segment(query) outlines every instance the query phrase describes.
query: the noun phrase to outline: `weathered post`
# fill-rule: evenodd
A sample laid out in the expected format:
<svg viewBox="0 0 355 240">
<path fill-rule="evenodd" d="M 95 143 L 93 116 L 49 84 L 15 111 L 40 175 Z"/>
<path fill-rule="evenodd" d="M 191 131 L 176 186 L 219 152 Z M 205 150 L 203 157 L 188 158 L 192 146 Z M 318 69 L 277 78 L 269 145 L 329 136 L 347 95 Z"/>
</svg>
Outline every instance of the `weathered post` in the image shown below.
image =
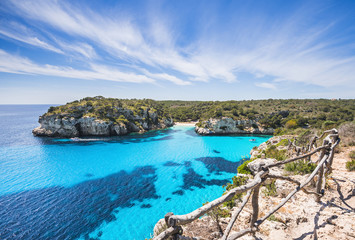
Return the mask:
<svg viewBox="0 0 355 240">
<path fill-rule="evenodd" d="M 318 174 L 317 182 L 316 187 L 316 193 L 321 194 L 322 189 L 322 185 L 324 172 L 324 164 L 321 164 Z M 319 160 L 321 161 L 326 154 L 327 149 L 322 149 L 320 155 Z M 324 139 L 323 144 L 324 148 L 325 147 L 330 143 L 325 139 Z M 319 196 L 316 196 L 316 202 L 320 202 L 321 195 L 317 195 Z M 327 152 L 327 157 L 329 157 L 328 153 Z"/>
<path fill-rule="evenodd" d="M 252 199 L 251 202 L 253 210 L 253 214 L 252 215 L 250 228 L 252 229 L 255 228 L 255 224 L 258 218 L 259 210 L 259 206 L 258 202 L 259 194 L 260 185 L 259 185 L 253 189 Z"/>
</svg>

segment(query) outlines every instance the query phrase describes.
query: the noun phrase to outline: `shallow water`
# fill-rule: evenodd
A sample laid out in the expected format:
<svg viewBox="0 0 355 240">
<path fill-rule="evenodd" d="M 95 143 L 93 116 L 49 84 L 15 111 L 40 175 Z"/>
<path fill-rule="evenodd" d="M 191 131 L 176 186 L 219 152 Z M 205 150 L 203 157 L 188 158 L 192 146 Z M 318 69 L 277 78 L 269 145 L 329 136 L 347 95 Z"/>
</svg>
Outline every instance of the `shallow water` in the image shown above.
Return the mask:
<svg viewBox="0 0 355 240">
<path fill-rule="evenodd" d="M 87 138 L 83 141 L 72 141 L 64 139 L 38 138 L 32 136 L 31 130 L 38 125 L 38 116 L 45 112 L 49 106 L 40 105 L 22 106 L 9 106 L 1 105 L 0 113 L 0 239 L 143 239 L 149 237 L 156 222 L 168 212 L 176 214 L 185 214 L 220 196 L 223 191 L 222 185 L 226 184 L 234 176 L 242 158 L 247 157 L 251 148 L 267 140 L 270 136 L 197 136 L 192 126 L 177 126 L 164 130 L 113 138 Z M 253 142 L 248 141 L 252 138 L 257 140 Z"/>
</svg>

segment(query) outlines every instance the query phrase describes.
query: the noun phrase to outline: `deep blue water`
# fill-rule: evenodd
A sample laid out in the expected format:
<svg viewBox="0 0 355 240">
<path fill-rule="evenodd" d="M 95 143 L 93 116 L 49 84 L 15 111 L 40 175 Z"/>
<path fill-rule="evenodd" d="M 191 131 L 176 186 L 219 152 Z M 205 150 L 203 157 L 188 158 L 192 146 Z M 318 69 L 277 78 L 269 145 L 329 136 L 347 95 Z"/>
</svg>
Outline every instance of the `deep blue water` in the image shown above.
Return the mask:
<svg viewBox="0 0 355 240">
<path fill-rule="evenodd" d="M 75 142 L 69 140 L 33 137 L 31 130 L 38 126 L 38 116 L 46 112 L 49 106 L 41 105 L 14 106 L 0 105 L 0 239 L 143 239 L 149 237 L 156 222 L 168 212 L 179 214 L 185 214 L 220 196 L 223 191 L 222 185 L 226 184 L 235 175 L 242 158 L 247 157 L 251 148 L 267 140 L 269 136 L 215 136 L 203 137 L 195 135 L 193 127 L 177 126 L 164 130 L 113 138 L 86 138 L 87 141 Z M 255 142 L 248 141 L 255 137 Z"/>
</svg>

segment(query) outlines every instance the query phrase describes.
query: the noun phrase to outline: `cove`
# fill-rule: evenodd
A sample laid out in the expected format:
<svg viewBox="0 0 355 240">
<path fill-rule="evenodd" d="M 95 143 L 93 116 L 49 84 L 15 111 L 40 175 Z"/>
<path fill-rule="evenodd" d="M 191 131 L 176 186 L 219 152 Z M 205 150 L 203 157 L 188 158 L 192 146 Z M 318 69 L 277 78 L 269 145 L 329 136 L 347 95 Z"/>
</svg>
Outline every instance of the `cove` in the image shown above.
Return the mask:
<svg viewBox="0 0 355 240">
<path fill-rule="evenodd" d="M 271 136 L 197 136 L 192 126 L 175 126 L 169 129 L 113 138 L 89 138 L 82 142 L 75 142 L 64 139 L 38 138 L 32 136 L 31 131 L 37 124 L 38 116 L 47 110 L 49 106 L 0 106 L 0 130 L 3 134 L 0 144 L 0 239 L 140 239 L 149 238 L 156 222 L 170 211 L 176 214 L 185 214 L 220 196 L 223 191 L 222 185 L 227 184 L 235 174 L 242 158 L 248 157 L 251 148 L 267 140 Z M 249 141 L 252 137 L 257 141 Z"/>
</svg>

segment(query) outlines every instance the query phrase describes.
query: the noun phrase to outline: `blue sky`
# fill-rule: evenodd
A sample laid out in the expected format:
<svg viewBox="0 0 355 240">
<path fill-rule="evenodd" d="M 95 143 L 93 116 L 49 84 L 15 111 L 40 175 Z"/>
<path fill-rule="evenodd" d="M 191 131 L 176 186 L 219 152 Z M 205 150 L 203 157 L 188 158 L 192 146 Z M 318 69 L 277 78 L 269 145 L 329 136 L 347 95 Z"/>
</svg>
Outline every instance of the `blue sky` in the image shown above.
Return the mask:
<svg viewBox="0 0 355 240">
<path fill-rule="evenodd" d="M 107 97 L 198 100 L 231 100 L 281 98 L 355 98 L 355 1 L 275 1 L 269 0 L 261 1 L 203 1 L 102 1 L 98 0 L 82 1 L 38 0 L 34 1 L 0 0 L 0 104 L 39 103 L 63 103 L 88 96 L 102 95 Z"/>
</svg>

